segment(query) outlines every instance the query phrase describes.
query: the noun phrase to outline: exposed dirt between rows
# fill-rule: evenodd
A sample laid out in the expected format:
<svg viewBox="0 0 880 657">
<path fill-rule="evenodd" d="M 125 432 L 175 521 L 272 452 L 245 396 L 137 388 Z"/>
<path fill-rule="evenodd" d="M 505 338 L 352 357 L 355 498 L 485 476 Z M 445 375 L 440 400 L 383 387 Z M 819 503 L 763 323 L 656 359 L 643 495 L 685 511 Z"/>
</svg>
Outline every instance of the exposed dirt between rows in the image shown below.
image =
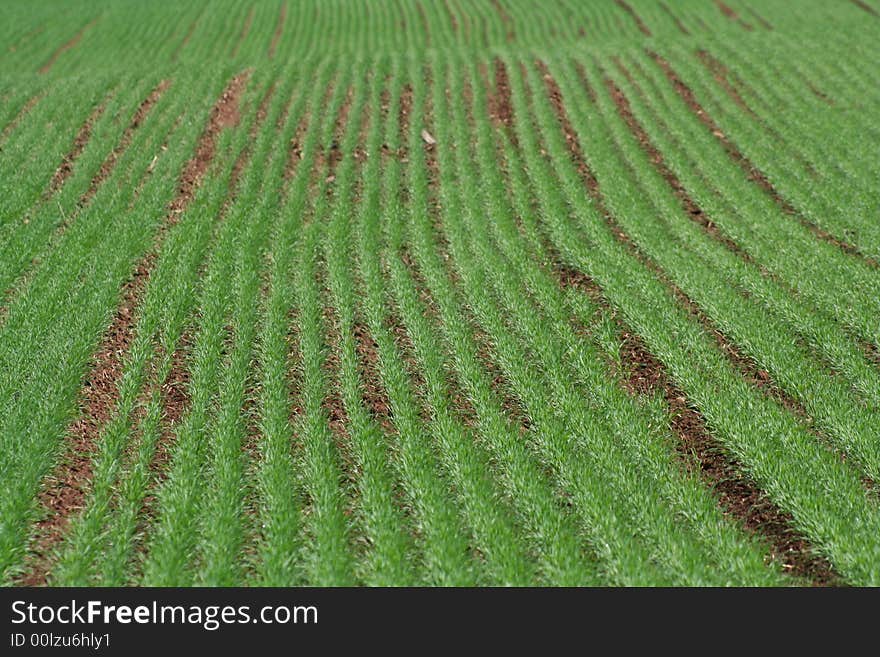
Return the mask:
<svg viewBox="0 0 880 657">
<path fill-rule="evenodd" d="M 37 71 L 41 74 L 47 74 L 62 54 L 75 47 L 79 42 L 85 33 L 98 22 L 98 18 L 96 17 L 81 29 L 67 42 L 61 46 L 53 53 L 45 64 Z"/>
<path fill-rule="evenodd" d="M 8 47 L 8 52 L 12 53 L 16 52 L 18 48 L 23 46 L 45 30 L 46 26 L 44 25 L 40 25 L 24 35 L 17 41 Z"/>
<path fill-rule="evenodd" d="M 674 22 L 681 33 L 686 36 L 690 36 L 691 34 L 684 25 L 676 14 L 663 2 L 658 2 L 661 8 Z"/>
<path fill-rule="evenodd" d="M 518 142 L 514 127 L 515 119 L 508 73 L 505 63 L 499 58 L 495 58 L 494 65 L 495 82 L 494 87 L 488 85 L 488 77 L 481 67 L 481 71 L 487 91 L 487 100 L 490 119 L 495 126 L 503 128 L 508 138 L 514 146 L 518 148 Z"/>
<path fill-rule="evenodd" d="M 288 7 L 286 2 L 284 2 L 281 7 L 277 21 L 277 23 L 269 49 L 268 54 L 269 60 L 273 59 L 277 49 L 277 46 L 283 33 L 284 26 L 286 22 Z"/>
<path fill-rule="evenodd" d="M 326 163 L 326 172 L 325 181 L 328 185 L 327 191 L 331 194 L 336 177 L 335 175 L 336 169 L 344 156 L 341 146 L 350 113 L 352 108 L 354 89 L 350 86 L 342 103 L 334 126 L 333 135 L 330 143 L 327 147 L 324 156 L 318 164 Z"/>
<path fill-rule="evenodd" d="M 653 143 L 645 130 L 633 114 L 628 100 L 625 95 L 610 78 L 606 78 L 605 83 L 621 117 L 646 153 L 654 167 L 666 181 L 681 204 L 688 217 L 703 227 L 710 235 L 746 261 L 754 264 L 754 259 L 730 238 L 722 232 L 712 220 L 690 196 L 679 179 L 667 164 L 662 154 Z M 636 84 L 631 76 L 619 60 L 615 59 L 615 64 L 632 84 Z"/>
<path fill-rule="evenodd" d="M 490 0 L 496 12 L 500 18 L 505 28 L 505 34 L 507 42 L 511 42 L 515 40 L 515 32 L 512 19 L 511 18 L 499 0 Z"/>
<path fill-rule="evenodd" d="M 379 361 L 378 346 L 366 325 L 361 322 L 356 322 L 353 329 L 353 333 L 358 357 L 358 372 L 361 385 L 363 402 L 371 417 L 388 433 L 393 432 L 391 404 L 383 385 L 378 371 Z"/>
<path fill-rule="evenodd" d="M 95 123 L 105 111 L 106 103 L 101 103 L 94 109 L 78 132 L 71 148 L 65 156 L 53 175 L 45 196 L 50 197 L 58 191 L 73 172 L 75 162 L 83 152 L 91 137 L 92 131 Z"/>
<path fill-rule="evenodd" d="M 418 11 L 424 32 L 425 36 L 425 47 L 430 49 L 431 45 L 431 40 L 430 27 L 428 19 L 425 12 L 424 8 L 420 2 L 416 2 L 417 11 Z"/>
<path fill-rule="evenodd" d="M 37 94 L 27 100 L 25 104 L 21 108 L 16 115 L 3 129 L 2 133 L 0 133 L 0 144 L 2 144 L 15 129 L 21 121 L 36 105 L 42 98 L 44 94 Z M 2 147 L 0 147 L 0 152 L 2 152 Z"/>
<path fill-rule="evenodd" d="M 458 21 L 456 15 L 451 6 L 449 0 L 444 0 L 444 7 L 449 18 L 451 27 L 454 34 L 457 34 L 459 30 L 459 26 Z"/>
<path fill-rule="evenodd" d="M 720 0 L 716 0 L 715 4 L 725 17 L 731 20 L 739 23 L 742 27 L 748 31 L 753 31 L 753 26 L 742 20 L 737 12 Z"/>
<path fill-rule="evenodd" d="M 288 145 L 288 152 L 284 170 L 284 182 L 282 194 L 286 198 L 290 182 L 296 175 L 299 169 L 299 164 L 304 159 L 303 144 L 308 128 L 310 120 L 310 116 L 307 112 L 301 118 Z"/>
<path fill-rule="evenodd" d="M 814 555 L 811 545 L 794 530 L 792 517 L 777 507 L 745 473 L 745 469 L 709 432 L 704 418 L 691 404 L 683 392 L 673 383 L 664 366 L 646 347 L 640 338 L 623 323 L 603 295 L 601 288 L 584 273 L 562 267 L 556 273 L 562 286 L 575 288 L 586 293 L 614 318 L 622 344 L 620 352 L 623 385 L 631 394 L 648 396 L 661 395 L 666 403 L 672 431 L 676 438 L 676 449 L 685 471 L 697 472 L 713 491 L 725 515 L 733 517 L 750 533 L 756 536 L 768 545 L 771 557 L 783 564 L 784 570 L 820 586 L 839 584 L 839 578 L 828 561 Z"/>
<path fill-rule="evenodd" d="M 658 64 L 677 92 L 691 110 L 719 142 L 734 162 L 742 168 L 749 180 L 755 183 L 769 195 L 784 213 L 795 218 L 817 238 L 833 244 L 847 254 L 854 256 L 873 267 L 878 267 L 877 261 L 865 255 L 856 247 L 836 237 L 809 220 L 780 195 L 766 175 L 753 164 L 725 134 L 697 100 L 693 92 L 680 78 L 668 62 L 656 52 L 648 51 L 649 56 Z"/>
<path fill-rule="evenodd" d="M 879 13 L 872 7 L 862 0 L 851 0 L 851 2 L 863 10 L 872 15 L 876 17 L 880 17 L 880 13 Z"/>
<path fill-rule="evenodd" d="M 190 202 L 208 170 L 215 156 L 217 139 L 222 130 L 236 126 L 240 120 L 239 102 L 250 75 L 250 70 L 237 75 L 230 81 L 213 107 L 207 124 L 198 142 L 195 155 L 187 162 L 180 177 L 177 195 L 170 205 L 166 222 L 175 225 Z"/>
<path fill-rule="evenodd" d="M 755 113 L 742 96 L 737 88 L 730 81 L 730 71 L 725 65 L 714 57 L 707 50 L 701 49 L 697 51 L 697 56 L 703 64 L 712 74 L 714 78 L 733 102 L 751 116 L 756 117 Z"/>
<path fill-rule="evenodd" d="M 750 7 L 746 7 L 745 10 L 765 29 L 769 31 L 773 31 L 774 29 L 773 25 L 771 24 L 756 11 Z"/>
<path fill-rule="evenodd" d="M 231 57 L 236 58 L 242 44 L 248 38 L 252 24 L 254 15 L 255 7 L 251 6 L 247 16 L 238 40 L 234 46 Z"/>
<path fill-rule="evenodd" d="M 130 145 L 135 132 L 143 123 L 150 112 L 171 84 L 169 80 L 162 80 L 140 104 L 131 121 L 124 131 L 118 144 L 105 159 L 98 171 L 91 181 L 88 189 L 80 198 L 79 205 L 84 206 L 90 201 L 100 186 L 109 176 L 113 170 L 119 158 Z"/>
<path fill-rule="evenodd" d="M 188 29 L 182 41 L 176 48 L 171 58 L 172 62 L 177 61 L 180 54 L 183 51 L 190 41 L 195 30 L 201 18 L 201 15 L 193 20 Z"/>
<path fill-rule="evenodd" d="M 155 247 L 135 265 L 133 273 L 123 286 L 122 301 L 93 358 L 93 363 L 80 393 L 79 418 L 69 427 L 65 441 L 64 456 L 56 469 L 45 481 L 39 499 L 48 513 L 37 525 L 33 553 L 35 557 L 22 582 L 34 585 L 45 584 L 51 565 L 54 549 L 64 537 L 72 516 L 83 508 L 92 475 L 92 460 L 97 452 L 102 429 L 112 417 L 119 400 L 118 384 L 135 330 L 135 313 L 156 262 L 161 243 L 168 229 L 178 219 L 175 210 L 182 212 L 191 199 L 214 155 L 214 143 L 219 131 L 238 121 L 238 102 L 247 80 L 247 73 L 233 79 L 212 110 L 208 125 L 200 141 L 197 154 L 184 169 L 177 198 L 170 205 L 169 212 L 157 235 Z"/>
<path fill-rule="evenodd" d="M 743 378 L 812 426 L 808 414 L 801 404 L 773 382 L 768 372 L 760 368 L 750 359 L 743 355 L 725 335 L 715 327 L 711 319 L 676 284 L 671 281 L 665 271 L 627 237 L 625 241 L 643 264 L 657 275 L 672 292 L 678 301 L 702 326 L 706 332 L 714 338 L 720 350 L 728 356 Z M 666 166 L 662 156 L 653 145 L 642 127 L 631 113 L 628 101 L 612 81 L 605 79 L 619 112 L 642 146 L 651 156 L 651 161 L 673 189 L 689 216 L 699 223 L 708 220 L 698 206 L 687 194 L 680 182 Z M 740 251 L 735 243 L 716 237 L 745 260 L 750 261 L 748 255 Z M 609 213 L 606 218 L 619 238 L 624 233 Z M 814 431 L 817 438 L 827 444 L 827 439 Z"/>
<path fill-rule="evenodd" d="M 701 472 L 719 493 L 725 511 L 736 517 L 750 530 L 769 540 L 773 553 L 794 573 L 808 578 L 816 584 L 834 583 L 837 579 L 829 564 L 816 557 L 804 539 L 796 536 L 791 528 L 791 518 L 779 509 L 744 476 L 742 467 L 725 453 L 722 445 L 707 432 L 703 417 L 692 408 L 683 392 L 674 385 L 663 364 L 651 354 L 637 336 L 622 326 L 624 345 L 621 356 L 629 372 L 627 385 L 633 392 L 648 393 L 661 389 L 670 409 L 671 425 L 678 438 L 679 450 L 684 454 L 696 454 Z M 773 387 L 769 375 L 744 358 L 722 334 L 716 330 L 695 304 L 667 278 L 664 272 L 645 255 L 617 223 L 605 204 L 596 179 L 590 171 L 583 181 L 600 209 L 611 231 L 645 266 L 658 275 L 690 313 L 696 317 L 742 373 L 755 385 L 763 389 Z M 605 310 L 615 316 L 614 310 L 596 283 L 580 272 L 566 271 L 559 276 L 561 284 L 590 290 L 591 299 L 600 299 Z M 571 129 L 558 86 L 540 62 L 545 72 L 545 83 L 560 124 L 564 132 Z M 567 140 L 575 164 L 588 168 L 578 142 L 576 138 Z"/>
<path fill-rule="evenodd" d="M 47 514 L 36 525 L 35 535 L 26 564 L 26 572 L 17 583 L 26 586 L 38 586 L 46 584 L 56 548 L 60 543 L 69 526 L 71 517 L 83 509 L 92 480 L 92 461 L 96 454 L 102 429 L 111 418 L 119 400 L 117 383 L 122 374 L 125 359 L 134 336 L 135 312 L 149 275 L 150 261 L 137 265 L 132 276 L 124 285 L 122 301 L 92 360 L 92 365 L 80 392 L 78 419 L 70 426 L 64 440 L 63 456 L 60 462 L 44 480 L 38 499 Z"/>
<path fill-rule="evenodd" d="M 636 23 L 640 31 L 646 36 L 651 37 L 652 33 L 651 31 L 632 7 L 624 0 L 615 0 L 616 4 L 629 14 Z"/>
</svg>

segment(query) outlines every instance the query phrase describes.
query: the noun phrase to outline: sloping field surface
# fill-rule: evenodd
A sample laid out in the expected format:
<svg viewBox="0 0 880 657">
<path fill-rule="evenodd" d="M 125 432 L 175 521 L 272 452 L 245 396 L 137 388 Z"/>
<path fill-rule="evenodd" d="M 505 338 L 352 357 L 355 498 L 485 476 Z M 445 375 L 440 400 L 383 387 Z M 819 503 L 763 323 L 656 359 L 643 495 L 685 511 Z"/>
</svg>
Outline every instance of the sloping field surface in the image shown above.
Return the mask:
<svg viewBox="0 0 880 657">
<path fill-rule="evenodd" d="M 880 573 L 880 0 L 593 0 L 201 1 L 2 1 L 0 54 L 0 578 L 5 585 L 878 585 Z"/>
</svg>

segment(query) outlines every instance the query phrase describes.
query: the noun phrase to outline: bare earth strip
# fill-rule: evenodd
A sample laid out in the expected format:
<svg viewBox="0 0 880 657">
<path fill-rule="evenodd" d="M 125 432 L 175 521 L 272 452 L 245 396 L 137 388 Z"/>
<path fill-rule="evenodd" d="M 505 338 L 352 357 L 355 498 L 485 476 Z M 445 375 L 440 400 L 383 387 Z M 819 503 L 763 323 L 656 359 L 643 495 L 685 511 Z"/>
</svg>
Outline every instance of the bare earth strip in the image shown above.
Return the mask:
<svg viewBox="0 0 880 657">
<path fill-rule="evenodd" d="M 79 30 L 78 33 L 67 42 L 61 46 L 51 55 L 49 59 L 39 70 L 39 74 L 46 74 L 54 65 L 59 57 L 65 52 L 75 47 L 81 39 L 85 32 L 97 23 L 98 19 L 96 18 Z"/>
<path fill-rule="evenodd" d="M 788 201 L 784 199 L 771 183 L 768 177 L 751 162 L 725 134 L 714 120 L 698 102 L 692 90 L 684 83 L 666 60 L 658 54 L 648 51 L 649 56 L 659 65 L 678 93 L 695 114 L 721 144 L 732 160 L 740 166 L 751 181 L 757 184 L 769 195 L 785 214 L 793 216 L 819 239 L 833 244 L 846 253 L 856 256 L 873 267 L 878 267 L 878 263 L 873 259 L 864 255 L 854 246 L 836 237 L 810 221 L 794 208 Z"/>
<path fill-rule="evenodd" d="M 119 400 L 118 384 L 135 330 L 135 315 L 155 263 L 162 240 L 169 227 L 176 223 L 200 184 L 215 154 L 217 138 L 221 130 L 236 124 L 239 118 L 238 103 L 249 75 L 244 73 L 233 78 L 212 110 L 208 125 L 199 141 L 196 154 L 187 164 L 181 176 L 179 190 L 159 231 L 156 247 L 135 265 L 131 279 L 124 284 L 122 301 L 95 354 L 94 361 L 79 395 L 80 416 L 70 427 L 65 438 L 64 454 L 55 470 L 45 479 L 39 499 L 48 513 L 38 522 L 27 569 L 19 583 L 26 585 L 46 584 L 56 548 L 66 533 L 71 517 L 83 508 L 92 477 L 92 459 L 95 455 L 103 426 L 110 420 Z"/>
<path fill-rule="evenodd" d="M 773 550 L 793 572 L 806 576 L 816 583 L 825 583 L 837 580 L 830 565 L 816 558 L 804 539 L 794 535 L 789 518 L 739 472 L 743 470 L 727 456 L 721 445 L 706 429 L 705 421 L 689 402 L 683 392 L 674 385 L 664 366 L 631 331 L 624 330 L 625 343 L 622 355 L 630 370 L 629 384 L 637 391 L 662 390 L 669 406 L 673 429 L 678 438 L 681 451 L 699 455 L 701 472 L 717 487 L 729 486 L 728 496 L 721 495 L 721 501 L 727 511 L 767 539 Z M 616 222 L 605 205 L 598 182 L 588 165 L 566 112 L 559 87 L 543 64 L 539 62 L 548 93 L 564 133 L 571 156 L 582 176 L 586 186 L 605 218 L 613 235 L 624 244 L 653 272 L 663 274 L 657 266 L 649 262 Z M 746 366 L 747 360 L 716 330 L 711 330 L 711 324 L 693 303 L 664 276 L 662 281 L 673 289 L 677 298 L 696 316 L 738 368 Z M 565 285 L 574 286 L 573 278 L 582 289 L 591 290 L 591 297 L 601 299 L 604 306 L 612 312 L 599 287 L 581 272 L 568 272 L 561 281 Z M 756 385 L 768 378 L 759 374 L 754 377 L 748 376 Z"/>
</svg>

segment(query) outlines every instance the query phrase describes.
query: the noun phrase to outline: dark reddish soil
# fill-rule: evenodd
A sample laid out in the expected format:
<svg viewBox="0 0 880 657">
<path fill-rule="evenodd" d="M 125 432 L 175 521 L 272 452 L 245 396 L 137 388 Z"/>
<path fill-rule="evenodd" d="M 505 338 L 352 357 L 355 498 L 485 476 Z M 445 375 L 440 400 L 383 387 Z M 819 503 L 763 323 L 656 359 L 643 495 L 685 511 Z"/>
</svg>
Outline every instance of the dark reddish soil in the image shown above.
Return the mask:
<svg viewBox="0 0 880 657">
<path fill-rule="evenodd" d="M 691 89 L 684 83 L 666 60 L 656 53 L 648 51 L 649 55 L 661 68 L 678 93 L 693 112 L 721 144 L 732 160 L 742 168 L 749 180 L 755 183 L 769 195 L 785 214 L 792 216 L 819 239 L 833 244 L 846 253 L 856 257 L 873 267 L 879 267 L 877 261 L 862 254 L 858 248 L 836 237 L 807 219 L 779 194 L 766 175 L 753 164 L 725 134 L 697 100 Z"/>
<path fill-rule="evenodd" d="M 430 31 L 429 22 L 424 9 L 420 2 L 416 2 L 416 6 L 418 11 L 424 32 L 425 36 L 425 47 L 430 49 L 431 45 L 431 38 Z"/>
<path fill-rule="evenodd" d="M 757 12 L 751 8 L 746 7 L 746 11 L 765 29 L 769 31 L 773 31 L 774 27 L 765 19 Z"/>
<path fill-rule="evenodd" d="M 93 358 L 93 363 L 80 394 L 79 417 L 68 429 L 62 461 L 45 481 L 39 499 L 49 513 L 37 523 L 32 562 L 22 580 L 26 584 L 44 584 L 48 576 L 54 549 L 63 538 L 72 516 L 83 508 L 92 475 L 92 459 L 96 454 L 102 429 L 111 418 L 119 400 L 117 383 L 122 374 L 125 358 L 134 335 L 135 312 L 156 262 L 159 245 L 136 264 L 132 275 L 122 288 L 122 301 Z M 248 75 L 240 75 L 233 79 L 212 111 L 208 126 L 200 142 L 197 154 L 185 168 L 178 197 L 173 201 L 164 225 L 160 229 L 158 239 L 160 243 L 170 224 L 176 221 L 174 210 L 183 211 L 200 182 L 214 155 L 214 142 L 219 131 L 238 121 L 238 103 Z"/>
<path fill-rule="evenodd" d="M 254 13 L 254 7 L 252 6 L 247 16 L 238 40 L 234 47 L 232 54 L 233 58 L 237 56 L 240 49 L 241 45 L 246 39 L 249 34 L 252 25 Z"/>
<path fill-rule="evenodd" d="M 632 7 L 624 0 L 615 0 L 618 5 L 631 16 L 636 23 L 640 31 L 645 35 L 649 37 L 652 36 L 652 32 L 642 20 Z"/>
<path fill-rule="evenodd" d="M 102 164 L 98 172 L 93 178 L 88 189 L 79 200 L 80 207 L 86 205 L 97 191 L 100 186 L 108 177 L 114 168 L 121 154 L 125 152 L 132 140 L 135 132 L 142 124 L 152 109 L 170 85 L 170 80 L 162 80 L 140 104 L 131 121 L 124 131 L 119 143 L 107 157 Z"/>
<path fill-rule="evenodd" d="M 662 390 L 670 408 L 673 429 L 678 436 L 681 452 L 695 452 L 699 458 L 701 471 L 721 493 L 721 500 L 727 512 L 736 516 L 750 529 L 769 539 L 774 552 L 789 569 L 818 583 L 832 583 L 836 578 L 829 565 L 814 557 L 803 539 L 795 538 L 789 529 L 791 519 L 769 501 L 744 477 L 731 474 L 744 471 L 738 464 L 724 456 L 720 444 L 706 431 L 704 419 L 691 408 L 684 394 L 675 387 L 661 362 L 652 355 L 632 332 L 623 327 L 624 346 L 622 357 L 629 372 L 627 385 L 632 391 L 641 393 Z M 605 205 L 597 181 L 587 167 L 585 185 L 600 207 L 613 234 L 623 243 L 672 290 L 676 297 L 701 323 L 746 378 L 754 385 L 798 407 L 773 385 L 767 372 L 759 369 L 741 354 L 711 323 L 698 307 L 666 277 L 664 272 L 641 251 L 619 226 Z M 589 289 L 591 297 L 603 299 L 602 305 L 613 314 L 598 285 L 580 272 L 568 272 L 559 277 L 562 284 Z M 567 133 L 571 130 L 558 86 L 549 74 L 545 72 L 545 82 L 563 131 Z M 575 163 L 585 162 L 577 139 L 567 139 Z"/>
<path fill-rule="evenodd" d="M 868 13 L 874 16 L 880 16 L 876 10 L 872 7 L 862 0 L 850 0 L 857 6 Z"/>
<path fill-rule="evenodd" d="M 354 326 L 353 331 L 358 359 L 358 368 L 362 391 L 362 396 L 364 404 L 373 419 L 387 432 L 393 432 L 391 405 L 379 373 L 379 361 L 378 346 L 365 324 L 358 322 Z"/>
<path fill-rule="evenodd" d="M 307 113 L 301 119 L 289 143 L 288 155 L 285 166 L 284 180 L 285 190 L 291 181 L 295 176 L 298 170 L 299 165 L 303 158 L 303 143 L 308 127 L 310 118 Z"/>
<path fill-rule="evenodd" d="M 352 106 L 353 96 L 353 87 L 349 87 L 336 119 L 331 143 L 327 147 L 324 159 L 327 165 L 327 174 L 324 180 L 328 183 L 333 183 L 335 180 L 335 172 L 344 155 L 342 151 L 341 144 L 347 125 Z"/>
<path fill-rule="evenodd" d="M 152 262 L 144 262 L 136 267 L 132 277 L 123 287 L 123 299 L 93 358 L 93 362 L 80 393 L 79 416 L 69 428 L 64 440 L 63 458 L 44 482 L 38 498 L 47 513 L 37 524 L 27 570 L 19 583 L 26 586 L 45 585 L 52 565 L 53 552 L 65 535 L 72 517 L 83 509 L 91 482 L 93 457 L 97 454 L 101 430 L 111 418 L 119 400 L 117 383 L 122 374 L 125 358 L 134 336 L 135 312 L 147 280 Z"/>
<path fill-rule="evenodd" d="M 680 181 L 672 170 L 668 167 L 662 154 L 653 143 L 645 130 L 632 113 L 629 102 L 625 95 L 610 78 L 604 81 L 612 97 L 619 113 L 647 155 L 657 171 L 662 175 L 672 189 L 688 216 L 703 227 L 714 238 L 721 242 L 730 250 L 749 262 L 753 262 L 751 256 L 740 248 L 734 241 L 725 235 L 702 209 L 689 195 Z M 629 73 L 619 61 L 615 60 L 616 65 L 632 84 L 636 84 Z"/>
<path fill-rule="evenodd" d="M 792 518 L 777 507 L 745 473 L 744 469 L 708 431 L 705 420 L 692 406 L 682 391 L 673 383 L 664 366 L 646 347 L 640 338 L 621 321 L 604 298 L 602 290 L 592 279 L 580 272 L 561 267 L 557 272 L 561 285 L 582 290 L 614 317 L 623 342 L 620 354 L 623 371 L 623 385 L 631 394 L 648 396 L 661 395 L 667 404 L 671 428 L 677 439 L 676 447 L 685 469 L 699 474 L 714 491 L 725 514 L 737 519 L 747 531 L 757 536 L 768 545 L 772 557 L 780 561 L 786 571 L 820 585 L 839 584 L 839 578 L 828 561 L 814 555 L 811 546 L 792 529 Z"/>
<path fill-rule="evenodd" d="M 217 138 L 222 130 L 233 127 L 240 121 L 239 101 L 251 73 L 247 71 L 236 75 L 226 87 L 212 109 L 208 122 L 198 142 L 195 154 L 186 164 L 180 178 L 177 195 L 170 205 L 167 220 L 171 225 L 175 224 L 190 202 L 208 170 L 215 156 Z"/>
<path fill-rule="evenodd" d="M 450 5 L 449 0 L 444 0 L 444 6 L 447 14 L 448 14 L 451 26 L 454 34 L 458 34 L 459 28 L 458 21 L 455 13 Z"/>
<path fill-rule="evenodd" d="M 100 117 L 103 113 L 106 105 L 102 103 L 93 110 L 93 111 L 80 129 L 69 152 L 63 158 L 61 163 L 54 173 L 49 185 L 47 196 L 51 196 L 58 191 L 73 172 L 75 162 L 82 153 L 91 137 L 94 124 Z"/>
<path fill-rule="evenodd" d="M 663 2 L 659 2 L 660 6 L 663 11 L 672 19 L 681 33 L 687 36 L 690 36 L 690 33 L 683 24 L 678 16 L 672 12 L 672 10 Z"/>
<path fill-rule="evenodd" d="M 716 0 L 716 5 L 725 17 L 731 20 L 739 23 L 742 27 L 748 31 L 753 31 L 753 26 L 741 19 L 737 12 L 720 0 Z"/>
<path fill-rule="evenodd" d="M 269 48 L 268 55 L 269 59 L 273 58 L 277 49 L 277 45 L 282 35 L 285 22 L 286 22 L 288 8 L 286 2 L 282 4 L 277 22 L 276 28 Z"/>
<path fill-rule="evenodd" d="M 200 18 L 201 17 L 197 17 L 190 25 L 186 34 L 181 42 L 177 47 L 174 52 L 172 56 L 172 61 L 176 61 L 178 59 L 179 55 L 188 44 L 199 22 Z"/>
<path fill-rule="evenodd" d="M 15 116 L 4 128 L 0 136 L 0 144 L 9 136 L 25 115 L 27 115 L 40 100 L 43 95 L 37 95 L 30 98 L 22 107 Z"/>
<path fill-rule="evenodd" d="M 697 51 L 697 55 L 700 60 L 713 75 L 713 77 L 735 104 L 752 116 L 755 116 L 755 112 L 751 108 L 740 93 L 738 89 L 730 80 L 730 73 L 727 67 L 721 62 L 711 55 L 708 51 L 702 49 Z"/>
<path fill-rule="evenodd" d="M 75 47 L 79 42 L 87 30 L 94 26 L 99 19 L 97 17 L 82 28 L 67 42 L 61 46 L 51 55 L 49 59 L 39 70 L 40 74 L 47 74 L 60 56 L 65 52 Z"/>
<path fill-rule="evenodd" d="M 504 62 L 497 57 L 494 61 L 495 83 L 494 88 L 487 85 L 487 99 L 490 118 L 496 127 L 503 127 L 508 137 L 514 145 L 518 146 L 517 138 L 514 129 L 515 121 L 508 72 Z"/>
<path fill-rule="evenodd" d="M 513 25 L 513 21 L 499 0 L 491 0 L 493 6 L 505 27 L 506 33 L 506 39 L 509 43 L 515 40 L 515 31 Z"/>
</svg>

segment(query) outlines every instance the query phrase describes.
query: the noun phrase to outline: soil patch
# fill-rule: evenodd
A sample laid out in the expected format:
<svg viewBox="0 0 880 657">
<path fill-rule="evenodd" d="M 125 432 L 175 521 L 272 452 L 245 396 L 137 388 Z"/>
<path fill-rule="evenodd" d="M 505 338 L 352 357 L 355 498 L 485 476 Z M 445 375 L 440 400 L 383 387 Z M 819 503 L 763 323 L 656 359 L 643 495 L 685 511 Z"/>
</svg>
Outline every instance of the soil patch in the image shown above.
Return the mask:
<svg viewBox="0 0 880 657">
<path fill-rule="evenodd" d="M 83 206 L 87 204 L 110 174 L 114 168 L 119 157 L 129 146 L 137 129 L 141 126 L 149 113 L 170 85 L 170 80 L 162 80 L 140 104 L 131 121 L 124 131 L 119 143 L 107 157 L 102 164 L 97 174 L 93 177 L 88 189 L 80 198 L 79 205 Z"/>
<path fill-rule="evenodd" d="M 269 59 L 273 58 L 277 49 L 277 46 L 283 32 L 284 25 L 286 21 L 288 8 L 287 6 L 287 2 L 284 2 L 281 7 L 278 18 L 277 23 L 269 49 L 268 54 Z"/>
<path fill-rule="evenodd" d="M 646 36 L 651 37 L 652 35 L 651 31 L 632 7 L 624 0 L 615 0 L 618 6 L 619 6 L 631 16 L 636 23 L 640 31 Z"/>
<path fill-rule="evenodd" d="M 76 136 L 73 144 L 70 150 L 63 158 L 61 163 L 54 173 L 49 185 L 47 196 L 51 196 L 58 191 L 73 172 L 74 165 L 76 161 L 82 153 L 91 137 L 94 124 L 100 117 L 103 113 L 106 105 L 102 103 L 93 110 L 93 111 L 82 126 Z"/>
<path fill-rule="evenodd" d="M 725 134 L 714 120 L 698 102 L 692 90 L 684 83 L 666 60 L 656 53 L 648 51 L 649 55 L 661 68 L 677 92 L 693 112 L 721 144 L 732 160 L 742 168 L 749 180 L 755 183 L 769 195 L 785 214 L 792 216 L 819 239 L 833 244 L 846 253 L 855 256 L 873 267 L 878 267 L 877 261 L 862 254 L 858 248 L 836 237 L 807 219 L 779 194 L 766 175 L 753 164 Z"/>
<path fill-rule="evenodd" d="M 61 46 L 51 55 L 49 59 L 39 70 L 39 74 L 47 74 L 61 55 L 65 52 L 75 47 L 79 42 L 87 30 L 94 26 L 99 19 L 96 17 L 81 29 L 67 42 Z"/>
</svg>

